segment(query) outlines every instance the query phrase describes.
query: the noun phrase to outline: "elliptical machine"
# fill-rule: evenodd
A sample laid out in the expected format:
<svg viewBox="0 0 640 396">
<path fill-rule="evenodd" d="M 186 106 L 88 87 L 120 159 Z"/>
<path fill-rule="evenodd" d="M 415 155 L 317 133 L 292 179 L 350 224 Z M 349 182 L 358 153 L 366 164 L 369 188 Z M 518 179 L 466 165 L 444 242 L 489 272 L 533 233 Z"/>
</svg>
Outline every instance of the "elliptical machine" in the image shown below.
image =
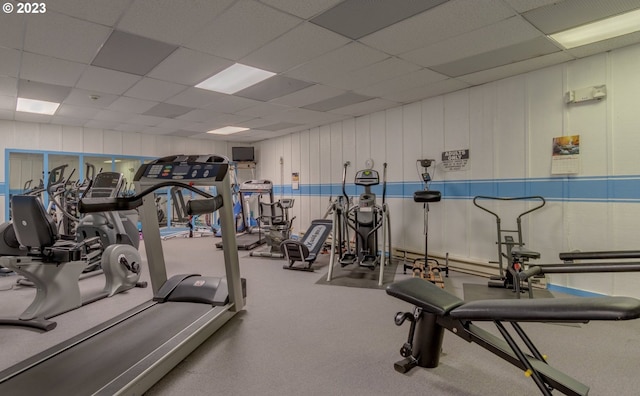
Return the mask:
<svg viewBox="0 0 640 396">
<path fill-rule="evenodd" d="M 365 191 L 359 195 L 358 206 L 349 207 L 349 199 L 345 187 L 345 176 L 349 161 L 344 165 L 343 180 L 343 194 L 345 198 L 346 206 L 344 211 L 334 210 L 334 226 L 332 242 L 332 253 L 326 282 L 332 281 L 334 256 L 336 251 L 336 235 L 342 235 L 341 224 L 343 219 L 345 225 L 355 233 L 355 247 L 352 252 L 347 234 L 346 243 L 346 252 L 342 253 L 340 245 L 339 263 L 343 267 L 356 263 L 361 267 L 365 267 L 373 270 L 379 265 L 380 269 L 378 285 L 382 287 L 387 254 L 391 246 L 391 235 L 389 223 L 389 212 L 386 200 L 386 175 L 387 163 L 383 163 L 383 177 L 382 204 L 377 204 L 375 195 L 370 188 L 380 184 L 379 173 L 373 169 L 358 170 L 354 180 L 354 185 L 365 187 Z M 378 252 L 378 230 L 382 230 L 382 250 Z M 338 218 L 342 214 L 342 219 Z"/>
</svg>

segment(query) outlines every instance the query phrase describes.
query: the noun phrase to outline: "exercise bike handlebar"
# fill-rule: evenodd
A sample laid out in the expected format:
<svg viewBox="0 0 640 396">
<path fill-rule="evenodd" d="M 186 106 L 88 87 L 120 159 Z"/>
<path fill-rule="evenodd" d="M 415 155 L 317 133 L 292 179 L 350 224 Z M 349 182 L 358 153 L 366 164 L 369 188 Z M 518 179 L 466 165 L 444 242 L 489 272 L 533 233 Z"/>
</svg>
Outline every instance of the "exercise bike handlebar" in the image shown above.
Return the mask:
<svg viewBox="0 0 640 396">
<path fill-rule="evenodd" d="M 541 208 L 546 204 L 545 198 L 541 196 L 534 196 L 512 197 L 505 197 L 483 196 L 476 196 L 473 200 L 473 204 L 477 207 L 489 213 L 498 219 L 500 218 L 496 213 L 481 205 L 476 201 L 481 200 L 496 200 L 503 201 L 526 200 L 539 200 L 540 204 L 526 211 L 521 213 L 517 218 L 518 221 L 525 215 Z"/>
<path fill-rule="evenodd" d="M 190 214 L 202 214 L 211 213 L 223 206 L 222 196 L 214 196 L 188 184 L 175 181 L 166 181 L 155 185 L 144 190 L 138 194 L 127 197 L 120 197 L 82 198 L 78 204 L 78 210 L 82 213 L 90 213 L 112 211 L 132 210 L 141 206 L 143 202 L 142 198 L 163 187 L 175 186 L 184 188 L 194 192 L 206 198 L 205 200 L 195 200 L 203 202 L 192 205 Z"/>
</svg>

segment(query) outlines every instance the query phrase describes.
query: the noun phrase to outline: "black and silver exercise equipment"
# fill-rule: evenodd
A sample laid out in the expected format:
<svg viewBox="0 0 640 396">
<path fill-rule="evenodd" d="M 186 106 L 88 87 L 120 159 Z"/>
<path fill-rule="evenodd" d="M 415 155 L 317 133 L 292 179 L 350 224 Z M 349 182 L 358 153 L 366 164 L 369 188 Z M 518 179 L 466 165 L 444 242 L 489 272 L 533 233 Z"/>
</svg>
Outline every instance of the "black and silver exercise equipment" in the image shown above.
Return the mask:
<svg viewBox="0 0 640 396">
<path fill-rule="evenodd" d="M 27 256 L 6 256 L 0 258 L 1 264 L 19 274 L 36 287 L 36 293 L 33 301 L 17 319 L 0 319 L 0 324 L 22 326 L 50 330 L 56 327 L 56 323 L 48 319 L 87 304 L 137 286 L 145 287 L 147 283 L 139 283 L 141 258 L 136 248 L 130 245 L 114 244 L 107 247 L 103 252 L 98 236 L 84 239 L 78 243 L 60 239 L 55 223 L 38 197 L 30 195 L 16 195 L 11 198 L 14 226 L 16 237 L 22 248 L 27 251 Z M 100 292 L 88 295 L 82 295 L 79 284 L 79 278 L 86 268 L 92 249 L 101 252 L 101 267 L 105 277 L 105 285 Z"/>
<path fill-rule="evenodd" d="M 312 266 L 320 254 L 324 246 L 325 242 L 333 227 L 333 221 L 325 219 L 317 219 L 312 221 L 311 225 L 307 230 L 301 240 L 297 240 L 289 239 L 282 242 L 280 246 L 281 252 L 287 263 L 283 267 L 284 269 L 308 271 L 313 272 Z M 302 266 L 296 265 L 296 262 L 300 262 Z"/>
<path fill-rule="evenodd" d="M 258 206 L 263 198 L 260 198 L 266 194 L 269 198 L 269 202 L 274 202 L 273 191 L 273 183 L 269 180 L 261 179 L 255 180 L 248 180 L 240 184 L 238 190 L 239 200 L 242 207 L 244 226 L 245 232 L 237 236 L 237 248 L 241 250 L 251 250 L 262 245 L 266 242 L 265 236 L 258 225 L 257 232 L 251 225 L 251 212 L 247 197 L 254 195 L 258 195 Z M 216 248 L 223 248 L 223 242 L 216 243 Z"/>
<path fill-rule="evenodd" d="M 640 299 L 625 297 L 485 300 L 466 302 L 434 285 L 416 278 L 411 278 L 388 285 L 386 293 L 416 306 L 412 312 L 398 312 L 395 316 L 395 323 L 399 326 L 408 320 L 410 324 L 409 337 L 400 350 L 403 359 L 393 366 L 398 372 L 405 373 L 415 367 L 436 368 L 439 363 L 445 329 L 467 341 L 478 345 L 524 371 L 534 382 L 543 395 L 550 395 L 553 389 L 568 395 L 587 395 L 590 388 L 549 365 L 545 357 L 536 347 L 518 322 L 567 322 L 612 321 L 636 319 L 640 316 Z M 474 324 L 474 322 L 493 322 L 502 336 L 501 338 Z M 509 322 L 520 340 L 516 341 L 506 327 L 505 322 Z M 523 351 L 520 345 L 525 345 L 529 352 Z"/>
<path fill-rule="evenodd" d="M 531 284 L 530 280 L 527 280 L 527 286 L 523 285 L 518 277 L 518 273 L 525 269 L 526 264 L 529 259 L 536 259 L 540 257 L 540 253 L 525 249 L 522 234 L 522 217 L 542 208 L 546 203 L 544 197 L 540 196 L 506 197 L 477 196 L 472 200 L 475 206 L 495 217 L 496 221 L 498 258 L 499 275 L 491 277 L 488 283 L 488 287 L 494 287 L 512 289 L 519 292 L 527 289 L 532 296 Z M 514 201 L 537 201 L 536 205 L 518 215 L 516 219 L 516 229 L 503 229 L 500 216 L 486 207 L 480 204 L 480 201 L 490 201 L 503 202 Z M 516 247 L 521 253 L 521 261 L 514 261 L 511 252 Z M 507 265 L 503 264 L 506 259 Z"/>
<path fill-rule="evenodd" d="M 130 197 L 82 199 L 79 206 L 80 212 L 99 212 L 140 208 L 145 239 L 145 244 L 154 299 L 5 370 L 0 373 L 0 394 L 63 395 L 82 393 L 95 395 L 142 394 L 201 344 L 243 308 L 246 289 L 240 274 L 235 238 L 232 200 L 228 172 L 228 159 L 213 155 L 179 155 L 161 158 L 141 166 L 134 179 L 138 193 Z M 219 212 L 224 231 L 222 237 L 228 249 L 224 249 L 225 277 L 209 277 L 189 274 L 179 275 L 167 279 L 154 196 L 155 189 L 180 186 L 207 198 L 190 201 L 186 207 L 190 214 Z M 193 186 L 214 186 L 219 195 L 215 197 Z"/>
<path fill-rule="evenodd" d="M 380 184 L 379 173 L 373 169 L 358 170 L 354 180 L 354 185 L 365 187 L 365 191 L 360 194 L 358 205 L 349 208 L 349 198 L 346 193 L 345 184 L 345 176 L 349 161 L 343 165 L 343 191 L 346 210 L 334 210 L 333 225 L 333 236 L 343 233 L 340 229 L 341 220 L 355 233 L 355 247 L 352 253 L 347 232 L 346 247 L 346 253 L 342 252 L 340 247 L 335 245 L 336 237 L 332 238 L 332 251 L 327 278 L 327 282 L 331 282 L 333 276 L 334 256 L 338 253 L 338 261 L 342 267 L 354 264 L 372 269 L 379 265 L 379 286 L 383 285 L 384 268 L 388 259 L 387 255 L 391 246 L 391 239 L 388 204 L 386 202 L 386 174 L 387 164 L 383 163 L 383 175 L 382 204 L 377 204 L 375 195 L 370 188 Z M 382 230 L 382 238 L 381 250 L 379 251 L 378 230 Z"/>
<path fill-rule="evenodd" d="M 282 242 L 289 239 L 295 217 L 290 218 L 289 211 L 293 206 L 295 202 L 293 198 L 282 198 L 274 202 L 259 202 L 259 215 L 258 219 L 260 230 L 264 230 L 264 235 L 267 247 L 267 250 L 261 251 L 251 251 L 249 256 L 256 257 L 281 258 L 285 257 L 280 248 Z"/>
<path fill-rule="evenodd" d="M 522 281 L 527 281 L 531 278 L 536 277 L 542 277 L 546 274 L 563 273 L 563 274 L 588 273 L 632 272 L 640 272 L 640 262 L 636 261 L 640 258 L 640 251 L 624 250 L 626 251 L 607 251 L 567 252 L 559 254 L 559 258 L 565 262 L 561 264 L 543 264 L 537 263 L 518 273 L 518 278 Z M 523 252 L 518 249 L 512 249 L 512 261 L 517 262 L 523 260 L 523 256 L 527 256 L 527 251 Z M 614 261 L 593 261 L 591 260 L 616 260 Z M 623 260 L 637 260 L 635 261 L 621 261 Z"/>
<path fill-rule="evenodd" d="M 435 162 L 435 160 L 429 159 L 422 159 L 417 161 L 423 169 L 420 173 L 424 186 L 423 190 L 414 192 L 413 198 L 415 202 L 423 204 L 424 214 L 424 222 L 425 250 L 424 257 L 414 260 L 412 264 L 403 263 L 403 272 L 411 268 L 413 275 L 427 280 L 444 288 L 444 281 L 442 277 L 442 271 L 448 278 L 449 272 L 448 263 L 442 268 L 438 260 L 428 256 L 428 230 L 429 222 L 428 218 L 429 214 L 429 203 L 441 202 L 441 191 L 429 190 L 429 184 L 432 178 L 428 170 Z"/>
</svg>

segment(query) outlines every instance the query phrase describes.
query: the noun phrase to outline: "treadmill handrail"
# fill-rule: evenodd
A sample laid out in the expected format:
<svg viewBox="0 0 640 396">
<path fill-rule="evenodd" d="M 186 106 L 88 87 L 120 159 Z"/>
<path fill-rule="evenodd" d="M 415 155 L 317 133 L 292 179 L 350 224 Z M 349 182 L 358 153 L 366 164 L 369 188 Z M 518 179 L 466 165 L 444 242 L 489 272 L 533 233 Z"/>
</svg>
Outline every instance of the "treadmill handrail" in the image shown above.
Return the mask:
<svg viewBox="0 0 640 396">
<path fill-rule="evenodd" d="M 144 190 L 138 194 L 128 197 L 104 198 L 90 198 L 86 197 L 81 199 L 78 204 L 78 210 L 82 213 L 88 213 L 112 211 L 132 210 L 141 206 L 143 202 L 142 198 L 161 188 L 172 186 L 182 187 L 198 194 L 206 198 L 214 198 L 214 196 L 204 191 L 185 183 L 176 181 L 166 181 L 154 185 Z"/>
</svg>

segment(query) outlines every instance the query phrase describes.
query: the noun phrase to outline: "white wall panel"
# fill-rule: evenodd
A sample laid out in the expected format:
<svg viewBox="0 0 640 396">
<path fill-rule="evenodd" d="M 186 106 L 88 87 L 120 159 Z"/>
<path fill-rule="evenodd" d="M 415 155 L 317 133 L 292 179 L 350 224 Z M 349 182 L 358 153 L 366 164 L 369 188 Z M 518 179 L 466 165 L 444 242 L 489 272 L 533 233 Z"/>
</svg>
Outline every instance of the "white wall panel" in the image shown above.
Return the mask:
<svg viewBox="0 0 640 396">
<path fill-rule="evenodd" d="M 143 135 L 134 133 L 123 133 L 122 138 L 122 155 L 140 156 L 142 151 L 143 140 L 142 139 Z"/>
<path fill-rule="evenodd" d="M 387 173 L 388 182 L 397 182 L 404 181 L 403 160 L 404 137 L 403 120 L 403 107 L 398 107 L 387 110 L 385 119 L 386 123 L 386 137 L 387 157 L 389 165 Z M 401 212 L 396 212 L 397 217 Z M 398 236 L 398 231 L 394 233 Z"/>
<path fill-rule="evenodd" d="M 525 95 L 525 77 L 517 76 L 494 83 L 498 92 L 497 101 L 495 148 L 493 154 L 497 160 L 497 168 L 496 177 L 501 179 L 510 178 L 521 178 L 525 176 L 525 160 L 526 156 L 525 135 Z"/>
<path fill-rule="evenodd" d="M 113 154 L 122 154 L 123 147 L 123 132 L 106 130 L 103 133 L 103 137 L 104 141 L 103 146 L 103 152 Z"/>
<path fill-rule="evenodd" d="M 338 185 L 342 182 L 342 177 L 343 165 L 345 161 L 344 156 L 344 146 L 342 130 L 342 123 L 338 122 L 331 125 L 330 135 L 331 143 L 330 151 L 331 165 L 330 164 L 331 172 L 330 183 Z M 335 191 L 333 195 L 337 195 Z"/>
<path fill-rule="evenodd" d="M 40 124 L 39 127 L 40 136 L 39 137 L 39 144 L 40 148 L 52 151 L 63 151 L 62 126 L 53 124 Z"/>
<path fill-rule="evenodd" d="M 403 179 L 408 181 L 417 179 L 416 163 L 422 156 L 422 107 L 420 103 L 403 106 L 403 144 L 402 161 L 395 161 L 389 166 L 401 166 L 403 173 Z M 413 202 L 412 195 L 414 191 L 406 190 L 403 195 L 408 198 L 403 200 L 403 212 L 395 214 L 396 218 L 403 219 L 398 232 L 400 233 L 396 233 L 396 243 L 399 248 L 405 248 L 409 246 L 422 246 L 423 238 L 422 231 L 423 227 L 422 214 L 422 204 Z"/>
<path fill-rule="evenodd" d="M 24 123 L 18 122 L 13 126 L 15 131 L 14 140 L 14 146 L 11 148 L 28 149 L 32 150 L 36 149 L 40 149 L 39 140 L 39 124 L 31 123 Z"/>
<path fill-rule="evenodd" d="M 496 112 L 496 105 L 498 92 L 495 85 L 490 84 L 472 88 L 469 91 L 469 147 L 470 151 L 469 172 L 469 176 L 473 174 L 473 179 L 490 179 L 494 178 L 494 155 L 492 155 L 494 144 L 494 136 Z"/>
<path fill-rule="evenodd" d="M 370 134 L 371 156 L 374 160 L 376 164 L 381 164 L 385 162 L 389 162 L 387 155 L 386 144 L 386 113 L 382 111 L 370 115 Z"/>
<path fill-rule="evenodd" d="M 343 122 L 342 132 L 343 144 L 343 163 L 349 161 L 352 165 L 347 169 L 347 173 L 346 182 L 347 184 L 351 182 L 357 168 L 356 155 L 356 138 L 355 119 L 349 119 L 344 121 Z"/>
<path fill-rule="evenodd" d="M 332 148 L 331 133 L 331 125 L 327 125 L 319 128 L 319 152 L 320 184 L 321 184 L 320 188 L 322 207 L 318 207 L 318 210 L 322 210 L 325 204 L 325 196 L 331 196 L 331 191 L 330 186 L 332 174 L 332 161 L 331 152 Z M 315 218 L 320 218 L 317 214 Z"/>
<path fill-rule="evenodd" d="M 82 152 L 93 153 L 104 153 L 103 148 L 103 131 L 99 129 L 84 128 L 83 133 L 83 147 Z"/>
<path fill-rule="evenodd" d="M 356 159 L 352 164 L 354 172 L 361 169 L 364 169 L 366 160 L 372 158 L 371 153 L 370 119 L 370 115 L 355 118 L 356 138 Z M 353 176 L 349 181 L 353 184 Z M 375 165 L 379 164 L 374 159 Z"/>
<path fill-rule="evenodd" d="M 155 135 L 147 134 L 142 134 L 142 142 L 141 146 L 140 155 L 144 156 L 153 157 L 159 157 L 157 148 L 157 140 Z"/>
<path fill-rule="evenodd" d="M 82 127 L 66 126 L 62 126 L 62 150 L 69 152 L 83 152 L 83 148 L 84 132 Z"/>
<path fill-rule="evenodd" d="M 309 185 L 313 183 L 313 180 L 310 173 L 310 158 L 312 149 L 310 146 L 310 131 L 304 131 L 300 133 L 300 185 Z M 309 196 L 302 196 L 300 201 L 300 225 L 305 229 L 310 225 L 310 215 L 311 205 Z"/>
</svg>

